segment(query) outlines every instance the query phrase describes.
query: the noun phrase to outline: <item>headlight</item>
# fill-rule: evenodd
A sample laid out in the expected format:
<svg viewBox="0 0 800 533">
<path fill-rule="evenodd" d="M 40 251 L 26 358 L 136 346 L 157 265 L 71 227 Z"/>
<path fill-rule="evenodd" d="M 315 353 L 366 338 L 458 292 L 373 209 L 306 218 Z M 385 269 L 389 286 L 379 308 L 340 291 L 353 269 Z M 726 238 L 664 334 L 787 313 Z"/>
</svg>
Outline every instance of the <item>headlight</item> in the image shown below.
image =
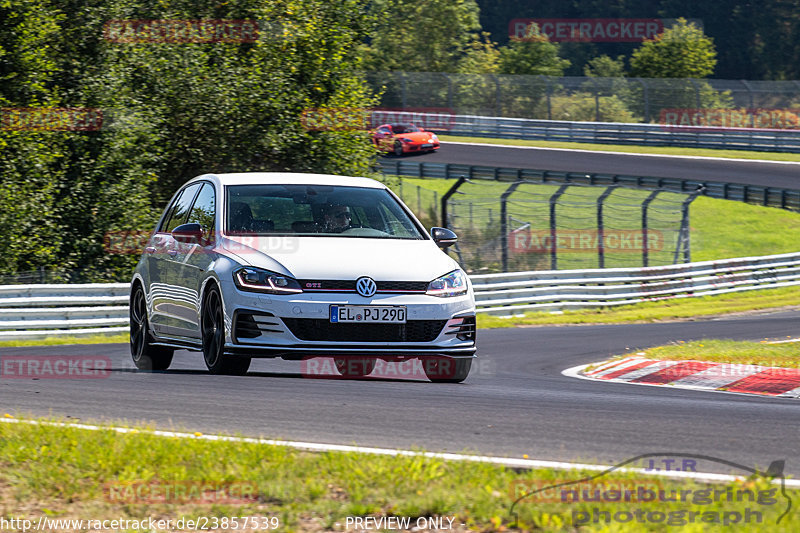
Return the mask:
<svg viewBox="0 0 800 533">
<path fill-rule="evenodd" d="M 430 282 L 427 289 L 426 294 L 441 297 L 448 297 L 462 295 L 467 292 L 468 282 L 466 274 L 462 270 L 458 269 L 449 273 Z"/>
<path fill-rule="evenodd" d="M 298 282 L 293 278 L 265 270 L 249 267 L 245 267 L 239 269 L 234 272 L 234 280 L 238 288 L 242 290 L 249 291 L 262 292 L 274 294 L 286 294 L 299 293 L 303 292 Z"/>
<path fill-rule="evenodd" d="M 430 138 L 430 141 L 438 141 L 438 137 L 434 134 L 432 134 Z"/>
</svg>

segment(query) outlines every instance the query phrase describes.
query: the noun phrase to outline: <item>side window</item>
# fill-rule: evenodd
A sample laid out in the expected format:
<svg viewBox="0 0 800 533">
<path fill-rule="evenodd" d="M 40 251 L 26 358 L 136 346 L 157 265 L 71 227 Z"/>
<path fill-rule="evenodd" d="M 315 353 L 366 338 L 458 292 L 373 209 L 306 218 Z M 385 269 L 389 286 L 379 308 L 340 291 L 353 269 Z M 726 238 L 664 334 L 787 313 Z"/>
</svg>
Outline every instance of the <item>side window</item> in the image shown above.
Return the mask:
<svg viewBox="0 0 800 533">
<path fill-rule="evenodd" d="M 215 219 L 216 207 L 214 186 L 209 183 L 205 183 L 197 196 L 197 197 L 187 219 L 187 223 L 199 223 L 203 228 L 203 237 L 206 242 L 212 241 L 215 228 Z"/>
<path fill-rule="evenodd" d="M 186 188 L 175 201 L 173 208 L 167 219 L 165 219 L 164 224 L 161 229 L 162 232 L 169 232 L 173 231 L 175 227 L 185 223 L 191 206 L 196 193 L 200 187 L 202 183 L 196 183 Z"/>
</svg>

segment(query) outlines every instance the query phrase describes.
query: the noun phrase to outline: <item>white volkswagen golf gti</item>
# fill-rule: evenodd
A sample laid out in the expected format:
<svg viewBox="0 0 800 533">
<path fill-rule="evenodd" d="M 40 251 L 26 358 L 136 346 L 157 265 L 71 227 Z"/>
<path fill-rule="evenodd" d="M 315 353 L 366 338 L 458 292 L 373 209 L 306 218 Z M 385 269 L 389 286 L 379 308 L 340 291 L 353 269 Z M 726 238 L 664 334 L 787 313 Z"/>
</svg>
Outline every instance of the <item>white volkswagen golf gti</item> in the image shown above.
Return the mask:
<svg viewBox="0 0 800 533">
<path fill-rule="evenodd" d="M 242 173 L 198 176 L 187 183 L 172 197 L 134 271 L 130 300 L 130 344 L 133 362 L 139 369 L 164 370 L 170 366 L 175 348 L 202 351 L 208 370 L 216 374 L 246 374 L 252 357 L 279 357 L 295 361 L 313 357 L 333 357 L 338 372 L 345 376 L 368 376 L 378 359 L 399 362 L 418 357 L 428 378 L 437 382 L 460 382 L 467 378 L 476 349 L 475 301 L 470 281 L 457 263 L 442 250 L 456 242 L 457 236 L 446 228 L 432 228 L 430 235 L 399 198 L 380 182 L 365 178 L 293 173 Z"/>
</svg>

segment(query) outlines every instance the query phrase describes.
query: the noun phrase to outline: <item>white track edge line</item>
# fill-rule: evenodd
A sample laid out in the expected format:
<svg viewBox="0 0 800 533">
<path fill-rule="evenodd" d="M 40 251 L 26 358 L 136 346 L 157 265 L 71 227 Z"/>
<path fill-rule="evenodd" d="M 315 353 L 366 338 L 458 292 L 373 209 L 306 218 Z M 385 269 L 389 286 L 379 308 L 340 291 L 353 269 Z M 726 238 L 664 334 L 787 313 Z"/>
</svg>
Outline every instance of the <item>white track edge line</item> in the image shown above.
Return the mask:
<svg viewBox="0 0 800 533">
<path fill-rule="evenodd" d="M 441 141 L 441 144 L 470 145 L 476 146 L 509 148 L 535 150 L 562 151 L 567 151 L 583 153 L 591 153 L 643 157 L 669 158 L 678 159 L 723 161 L 761 163 L 767 163 L 789 165 L 800 165 L 800 161 L 784 161 L 719 157 L 663 154 L 659 154 L 628 152 L 624 152 L 601 150 L 592 150 L 573 148 L 562 148 L 529 146 L 509 145 L 489 143 L 475 143 L 459 141 Z"/>
<path fill-rule="evenodd" d="M 184 438 L 213 441 L 253 443 L 288 447 L 306 451 L 323 452 L 330 451 L 360 453 L 379 455 L 422 457 L 454 461 L 489 463 L 508 467 L 532 469 L 537 468 L 550 468 L 560 470 L 579 470 L 606 471 L 614 465 L 599 465 L 528 459 L 519 459 L 450 453 L 424 452 L 409 450 L 287 441 L 255 438 L 197 434 L 157 430 L 145 430 L 112 426 L 101 426 L 85 424 L 52 422 L 9 418 L 0 418 L 0 422 L 71 428 L 95 431 L 112 431 L 124 434 L 146 434 L 165 437 Z M 745 479 L 745 477 L 725 474 L 694 472 L 654 472 L 639 468 L 617 468 L 614 472 L 637 473 L 652 476 L 710 482 L 731 482 Z M 800 480 L 785 479 L 785 486 L 800 488 Z M 780 484 L 780 480 L 772 480 L 776 484 Z"/>
</svg>

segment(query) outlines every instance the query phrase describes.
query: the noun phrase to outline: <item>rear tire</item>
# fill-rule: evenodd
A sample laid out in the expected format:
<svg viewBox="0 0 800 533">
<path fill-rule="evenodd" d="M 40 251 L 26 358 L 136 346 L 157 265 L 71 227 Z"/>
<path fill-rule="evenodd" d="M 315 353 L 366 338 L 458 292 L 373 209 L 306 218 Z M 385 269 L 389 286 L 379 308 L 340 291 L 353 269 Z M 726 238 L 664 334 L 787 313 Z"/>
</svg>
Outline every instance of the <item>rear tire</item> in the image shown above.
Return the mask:
<svg viewBox="0 0 800 533">
<path fill-rule="evenodd" d="M 205 297 L 201 315 L 202 351 L 207 368 L 211 374 L 220 375 L 243 375 L 247 373 L 252 359 L 244 357 L 226 357 L 224 353 L 225 337 L 225 320 L 221 297 L 217 288 L 211 287 Z"/>
<path fill-rule="evenodd" d="M 423 368 L 428 379 L 435 383 L 461 383 L 467 378 L 471 368 L 472 358 L 466 358 L 434 357 L 422 359 Z"/>
<path fill-rule="evenodd" d="M 353 378 L 365 377 L 373 371 L 376 365 L 376 359 L 372 358 L 346 357 L 334 358 L 334 361 L 337 372 L 344 377 Z"/>
<path fill-rule="evenodd" d="M 130 349 L 133 362 L 138 370 L 166 370 L 170 365 L 175 351 L 171 348 L 153 345 L 150 333 L 144 291 L 141 285 L 136 283 L 130 299 L 129 311 L 130 317 Z"/>
</svg>

